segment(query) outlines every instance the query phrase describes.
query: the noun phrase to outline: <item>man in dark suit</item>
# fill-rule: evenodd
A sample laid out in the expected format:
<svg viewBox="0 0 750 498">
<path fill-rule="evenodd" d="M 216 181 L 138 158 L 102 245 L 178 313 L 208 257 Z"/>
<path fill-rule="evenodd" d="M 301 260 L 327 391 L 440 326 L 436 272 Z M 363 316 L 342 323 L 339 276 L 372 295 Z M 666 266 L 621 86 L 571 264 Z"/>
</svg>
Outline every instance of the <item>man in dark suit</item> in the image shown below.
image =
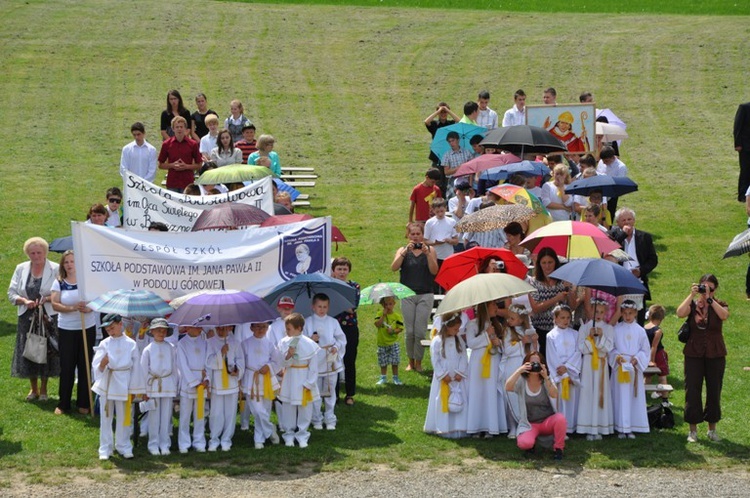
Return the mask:
<svg viewBox="0 0 750 498">
<path fill-rule="evenodd" d="M 635 212 L 631 209 L 624 207 L 616 212 L 615 220 L 616 226 L 612 227 L 611 234 L 612 238 L 621 244 L 632 260 L 622 265 L 642 281 L 647 291 L 644 297 L 644 306 L 638 313 L 638 322 L 641 326 L 645 323 L 646 301 L 651 300 L 648 278 L 649 273 L 658 265 L 658 256 L 654 247 L 652 235 L 647 232 L 635 230 Z"/>
<path fill-rule="evenodd" d="M 745 202 L 747 189 L 750 187 L 750 101 L 739 105 L 735 116 L 734 127 L 734 141 L 735 149 L 739 154 L 740 171 L 738 185 L 738 201 Z"/>
</svg>

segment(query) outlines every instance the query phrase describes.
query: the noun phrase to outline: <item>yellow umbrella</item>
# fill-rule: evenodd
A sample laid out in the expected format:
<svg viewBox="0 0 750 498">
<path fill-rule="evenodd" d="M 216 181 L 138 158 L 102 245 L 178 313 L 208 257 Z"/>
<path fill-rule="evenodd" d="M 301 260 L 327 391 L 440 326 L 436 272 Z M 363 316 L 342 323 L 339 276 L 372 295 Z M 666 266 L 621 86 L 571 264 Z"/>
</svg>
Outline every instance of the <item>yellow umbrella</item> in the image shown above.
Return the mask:
<svg viewBox="0 0 750 498">
<path fill-rule="evenodd" d="M 528 231 L 530 232 L 538 229 L 552 222 L 552 218 L 538 197 L 522 187 L 510 184 L 503 184 L 492 188 L 490 191 L 501 198 L 500 204 L 518 204 L 526 206 L 534 210 L 535 216 L 528 221 Z"/>
</svg>

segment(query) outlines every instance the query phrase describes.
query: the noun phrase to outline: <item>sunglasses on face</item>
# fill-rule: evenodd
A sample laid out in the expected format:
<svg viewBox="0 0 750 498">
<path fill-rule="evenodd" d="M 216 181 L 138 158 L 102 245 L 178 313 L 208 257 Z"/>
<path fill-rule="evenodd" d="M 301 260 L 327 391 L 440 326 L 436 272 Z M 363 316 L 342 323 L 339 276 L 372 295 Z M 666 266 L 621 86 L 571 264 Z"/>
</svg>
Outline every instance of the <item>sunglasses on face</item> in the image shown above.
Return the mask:
<svg viewBox="0 0 750 498">
<path fill-rule="evenodd" d="M 117 198 L 110 198 L 108 199 L 109 203 L 115 203 L 119 204 L 121 203 L 121 199 Z"/>
</svg>

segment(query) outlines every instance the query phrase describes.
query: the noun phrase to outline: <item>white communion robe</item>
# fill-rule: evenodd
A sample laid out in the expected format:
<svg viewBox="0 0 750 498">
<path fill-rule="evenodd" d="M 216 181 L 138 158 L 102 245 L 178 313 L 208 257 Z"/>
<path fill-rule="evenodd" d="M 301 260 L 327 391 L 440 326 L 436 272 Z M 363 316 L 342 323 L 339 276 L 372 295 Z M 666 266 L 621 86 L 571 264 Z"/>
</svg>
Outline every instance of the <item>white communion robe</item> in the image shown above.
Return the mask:
<svg viewBox="0 0 750 498">
<path fill-rule="evenodd" d="M 650 356 L 650 345 L 644 329 L 635 322 L 630 324 L 621 321 L 614 328 L 614 345 L 609 354 L 609 363 L 612 368 L 610 383 L 612 392 L 614 415 L 614 426 L 616 431 L 625 434 L 635 432 L 647 433 L 650 431 L 648 422 L 643 373 L 648 364 Z M 617 363 L 618 356 L 624 358 L 629 364 L 632 358 L 636 358 L 637 363 L 633 370 L 626 372 L 630 379 L 626 382 L 618 382 L 621 368 Z"/>
<path fill-rule="evenodd" d="M 596 327 L 602 330 L 598 337 L 589 337 L 590 332 L 594 325 L 594 321 L 588 321 L 581 326 L 578 333 L 578 348 L 582 355 L 581 385 L 576 432 L 580 434 L 595 435 L 608 435 L 614 433 L 613 418 L 613 411 L 608 363 L 608 353 L 613 348 L 614 334 L 614 327 L 603 321 L 597 322 Z M 597 359 L 597 370 L 593 369 L 592 358 L 595 354 Z"/>
<path fill-rule="evenodd" d="M 578 332 L 571 328 L 562 329 L 555 326 L 547 335 L 546 343 L 547 365 L 550 377 L 558 389 L 556 404 L 557 411 L 565 415 L 567 423 L 567 433 L 574 433 L 576 429 L 576 423 L 580 388 L 581 354 L 578 348 Z M 568 400 L 564 399 L 563 383 L 565 378 L 569 378 L 569 393 Z M 566 366 L 567 372 L 561 375 L 557 373 L 557 367 Z"/>
<path fill-rule="evenodd" d="M 466 435 L 468 415 L 467 402 L 467 388 L 468 360 L 465 346 L 459 337 L 447 337 L 444 345 L 441 337 L 437 336 L 431 342 L 430 351 L 433 373 L 424 428 L 424 432 L 447 438 L 460 438 Z M 447 391 L 451 388 L 443 387 L 443 379 L 447 374 L 453 380 L 457 374 L 464 378 L 460 382 L 450 384 L 453 389 L 459 389 L 463 397 L 463 409 L 457 412 L 445 411 L 443 397 L 447 395 L 440 390 Z"/>
</svg>

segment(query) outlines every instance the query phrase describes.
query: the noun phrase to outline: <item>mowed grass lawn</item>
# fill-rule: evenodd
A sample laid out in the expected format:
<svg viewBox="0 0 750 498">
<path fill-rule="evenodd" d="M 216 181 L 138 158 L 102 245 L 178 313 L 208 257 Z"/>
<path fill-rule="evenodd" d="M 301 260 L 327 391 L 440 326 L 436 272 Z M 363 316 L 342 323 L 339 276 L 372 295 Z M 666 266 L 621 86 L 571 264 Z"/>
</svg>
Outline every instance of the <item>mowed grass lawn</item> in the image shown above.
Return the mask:
<svg viewBox="0 0 750 498">
<path fill-rule="evenodd" d="M 668 307 L 666 348 L 670 351 L 677 428 L 631 441 L 607 440 L 594 444 L 575 439 L 569 444 L 565 466 L 619 468 L 638 466 L 713 468 L 746 464 L 750 456 L 746 406 L 748 305 L 743 289 L 747 258 L 720 260 L 727 243 L 747 225 L 743 206 L 736 202 L 737 161 L 730 132 L 736 105 L 746 100 L 747 18 L 505 12 L 278 5 L 213 2 L 5 2 L 0 37 L 5 51 L 0 63 L 0 107 L 5 125 L 0 183 L 0 281 L 7 283 L 16 264 L 24 260 L 22 241 L 37 234 L 51 239 L 69 234 L 69 220 L 82 220 L 90 203 L 103 201 L 106 188 L 118 184 L 119 149 L 128 142 L 131 122 L 144 121 L 150 141 L 158 146 L 158 120 L 168 89 L 179 88 L 192 111 L 194 93 L 206 92 L 211 107 L 226 116 L 230 99 L 239 98 L 260 132 L 274 134 L 283 165 L 314 166 L 321 177 L 313 193 L 311 215 L 330 215 L 350 241 L 335 252 L 354 260 L 353 278 L 365 285 L 398 278 L 388 268 L 394 251 L 402 242 L 411 188 L 424 177 L 429 139 L 421 121 L 444 99 L 457 110 L 483 87 L 492 93 L 491 106 L 503 114 L 518 87 L 526 90 L 529 104 L 540 103 L 543 88 L 556 86 L 560 103 L 575 102 L 581 90 L 593 91 L 599 108 L 612 108 L 629 126 L 621 155 L 641 189 L 620 201 L 637 211 L 639 228 L 654 233 L 660 260 L 651 282 L 654 299 Z M 232 453 L 154 459 L 140 446 L 134 461 L 113 460 L 102 467 L 147 472 L 240 473 L 302 468 L 329 470 L 386 465 L 404 469 L 417 460 L 435 464 L 545 466 L 548 460 L 521 461 L 513 443 L 507 439 L 447 441 L 421 434 L 430 377 L 404 373 L 405 387 L 378 387 L 372 308 L 362 307 L 357 406 L 336 408 L 340 419 L 336 433 L 315 433 L 306 452 L 282 448 L 253 451 L 248 433 L 237 434 Z M 49 482 L 66 477 L 66 469 L 97 467 L 98 420 L 53 416 L 54 399 L 44 404 L 23 402 L 29 383 L 8 375 L 16 331 L 16 309 L 7 302 L 0 310 L 0 364 L 4 388 L 0 394 L 0 467 Z M 723 402 L 722 443 L 685 445 L 681 349 L 673 334 L 680 324 L 672 313 L 700 274 L 714 271 L 722 284 L 718 295 L 730 303 L 731 316 L 724 329 L 729 350 Z"/>
</svg>

